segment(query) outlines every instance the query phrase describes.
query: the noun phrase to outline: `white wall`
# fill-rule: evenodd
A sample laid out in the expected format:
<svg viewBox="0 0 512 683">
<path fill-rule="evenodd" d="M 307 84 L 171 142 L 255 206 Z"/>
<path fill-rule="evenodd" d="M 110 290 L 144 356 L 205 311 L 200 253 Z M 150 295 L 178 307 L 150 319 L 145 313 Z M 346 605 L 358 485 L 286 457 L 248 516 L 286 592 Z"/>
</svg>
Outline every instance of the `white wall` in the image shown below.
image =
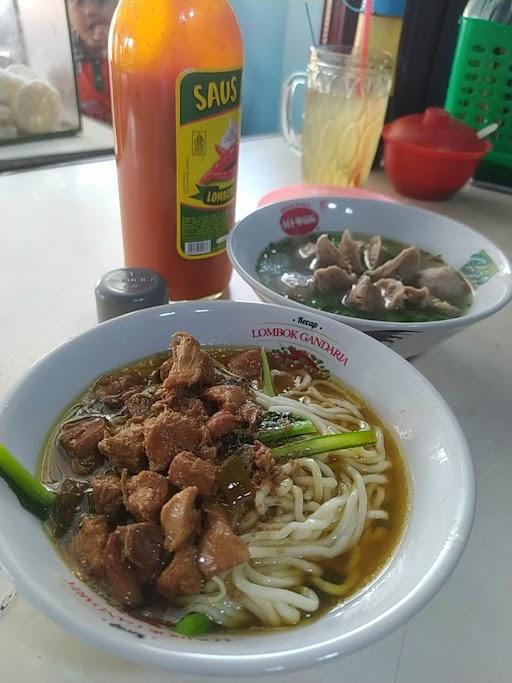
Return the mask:
<svg viewBox="0 0 512 683">
<path fill-rule="evenodd" d="M 282 69 L 283 51 L 283 36 L 285 32 L 288 6 L 288 0 L 230 0 L 238 18 L 244 39 L 245 53 L 245 61 L 243 103 L 243 124 L 242 133 L 247 134 L 257 134 L 274 130 L 278 121 L 279 93 Z"/>
<path fill-rule="evenodd" d="M 283 61 L 282 76 L 283 80 L 292 73 L 296 71 L 305 71 L 309 55 L 309 48 L 311 44 L 311 36 L 306 14 L 304 0 L 288 0 L 288 7 L 285 36 L 283 51 Z M 312 22 L 315 40 L 319 39 L 323 7 L 323 0 L 307 0 Z"/>
<path fill-rule="evenodd" d="M 284 78 L 294 71 L 305 69 L 311 38 L 305 7 L 304 0 L 230 0 L 238 17 L 244 38 L 246 54 L 245 79 L 243 102 L 243 133 L 247 135 L 275 132 L 279 129 L 279 110 L 281 86 Z M 308 0 L 316 37 L 319 35 L 323 4 L 323 0 Z"/>
</svg>

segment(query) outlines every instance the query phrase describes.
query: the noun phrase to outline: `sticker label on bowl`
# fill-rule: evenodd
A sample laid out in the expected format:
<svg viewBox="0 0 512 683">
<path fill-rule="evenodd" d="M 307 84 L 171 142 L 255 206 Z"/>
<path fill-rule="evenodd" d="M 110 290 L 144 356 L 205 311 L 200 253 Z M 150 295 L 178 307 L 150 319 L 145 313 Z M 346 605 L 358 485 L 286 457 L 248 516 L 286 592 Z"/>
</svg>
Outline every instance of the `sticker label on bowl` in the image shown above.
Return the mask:
<svg viewBox="0 0 512 683">
<path fill-rule="evenodd" d="M 170 623 L 161 625 L 133 617 L 114 606 L 110 607 L 103 597 L 89 590 L 89 587 L 73 580 L 65 580 L 65 582 L 78 599 L 99 613 L 101 620 L 115 630 L 120 631 L 138 640 L 150 639 L 157 641 L 161 640 L 165 641 L 170 638 L 182 640 L 189 638 L 173 631 Z M 208 642 L 232 642 L 229 637 L 213 633 L 201 637 L 195 635 L 193 639 Z"/>
<path fill-rule="evenodd" d="M 281 229 L 287 234 L 291 236 L 296 236 L 305 235 L 313 232 L 318 225 L 319 221 L 319 217 L 316 211 L 306 206 L 295 206 L 285 210 L 280 219 Z"/>
<path fill-rule="evenodd" d="M 292 320 L 292 324 L 288 323 L 277 324 L 273 323 L 252 328 L 251 333 L 253 339 L 257 339 L 261 342 L 266 339 L 278 340 L 280 342 L 292 342 L 291 345 L 282 346 L 280 352 L 273 348 L 272 354 L 285 354 L 288 359 L 295 361 L 303 368 L 307 367 L 314 372 L 321 374 L 325 372 L 322 363 L 315 354 L 320 352 L 332 358 L 345 368 L 350 360 L 342 347 L 334 340 L 321 334 L 316 328 L 318 323 L 305 319 L 300 315 Z M 304 346 L 306 350 L 299 348 Z"/>
<path fill-rule="evenodd" d="M 469 261 L 460 268 L 460 272 L 469 283 L 475 288 L 481 286 L 491 279 L 494 275 L 498 273 L 498 267 L 492 258 L 484 249 L 479 252 L 471 255 Z"/>
</svg>

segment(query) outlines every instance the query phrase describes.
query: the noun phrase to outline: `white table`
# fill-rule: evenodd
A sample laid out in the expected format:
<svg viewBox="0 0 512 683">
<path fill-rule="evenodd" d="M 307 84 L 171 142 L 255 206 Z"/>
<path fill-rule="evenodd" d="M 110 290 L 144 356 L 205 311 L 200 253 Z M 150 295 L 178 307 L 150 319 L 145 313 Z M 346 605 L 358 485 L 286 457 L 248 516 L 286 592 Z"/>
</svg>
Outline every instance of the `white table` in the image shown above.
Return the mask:
<svg viewBox="0 0 512 683">
<path fill-rule="evenodd" d="M 440 390 L 457 415 L 469 441 L 475 462 L 478 485 L 478 505 L 473 533 L 466 552 L 454 574 L 435 599 L 408 624 L 371 648 L 311 671 L 273 678 L 274 683 L 333 683 L 511 683 L 512 669 L 509 659 L 512 618 L 512 546 L 511 541 L 512 501 L 512 441 L 510 428 L 512 387 L 512 309 L 507 310 L 429 352 L 416 365 Z M 121 245 L 114 161 L 107 161 L 0 176 L 0 391 L 4 392 L 33 361 L 57 344 L 95 324 L 94 283 L 103 272 L 122 264 Z M 198 682 L 203 680 L 138 668 L 96 650 L 60 629 L 19 598 L 0 616 L 0 682 L 76 683 Z M 238 215 L 242 216 L 251 210 L 264 192 L 299 180 L 299 162 L 277 137 L 247 140 L 242 146 Z M 476 227 L 512 255 L 512 197 L 468 188 L 450 202 L 427 205 L 432 210 L 444 213 Z M 256 299 L 251 289 L 234 276 L 229 295 L 242 299 Z M 383 174 L 375 174 L 368 187 L 393 195 Z M 0 577 L 0 590 L 6 587 L 4 578 Z"/>
</svg>

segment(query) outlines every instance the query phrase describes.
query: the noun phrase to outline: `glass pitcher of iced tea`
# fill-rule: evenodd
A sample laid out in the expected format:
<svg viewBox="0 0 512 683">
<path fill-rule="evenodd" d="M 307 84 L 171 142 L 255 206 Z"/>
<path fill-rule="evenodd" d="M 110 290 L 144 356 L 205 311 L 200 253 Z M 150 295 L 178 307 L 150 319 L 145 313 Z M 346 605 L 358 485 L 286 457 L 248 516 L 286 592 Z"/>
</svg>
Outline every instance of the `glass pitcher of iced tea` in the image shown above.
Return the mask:
<svg viewBox="0 0 512 683">
<path fill-rule="evenodd" d="M 336 46 L 320 46 L 311 48 L 307 74 L 299 73 L 291 75 L 283 87 L 281 122 L 284 137 L 293 149 L 302 155 L 303 180 L 308 183 L 335 185 L 346 187 L 356 187 L 364 184 L 370 171 L 382 130 L 392 81 L 393 59 L 386 53 L 373 51 L 364 56 L 358 49 Z M 294 96 L 299 85 L 305 86 L 302 140 L 294 127 Z"/>
</svg>

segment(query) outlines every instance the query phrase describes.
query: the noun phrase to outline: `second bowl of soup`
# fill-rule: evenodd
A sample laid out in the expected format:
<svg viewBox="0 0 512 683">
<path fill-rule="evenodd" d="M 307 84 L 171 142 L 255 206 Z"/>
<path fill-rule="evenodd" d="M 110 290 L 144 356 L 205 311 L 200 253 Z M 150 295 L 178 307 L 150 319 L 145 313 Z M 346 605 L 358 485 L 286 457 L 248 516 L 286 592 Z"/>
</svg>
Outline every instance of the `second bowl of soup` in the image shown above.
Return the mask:
<svg viewBox="0 0 512 683">
<path fill-rule="evenodd" d="M 286 304 L 300 309 L 320 311 L 371 335 L 405 357 L 413 357 L 470 325 L 491 315 L 509 302 L 512 295 L 512 281 L 510 263 L 504 254 L 490 241 L 467 226 L 446 217 L 411 206 L 365 199 L 311 197 L 297 201 L 280 202 L 259 209 L 240 221 L 230 236 L 228 251 L 235 270 L 266 300 Z"/>
</svg>

